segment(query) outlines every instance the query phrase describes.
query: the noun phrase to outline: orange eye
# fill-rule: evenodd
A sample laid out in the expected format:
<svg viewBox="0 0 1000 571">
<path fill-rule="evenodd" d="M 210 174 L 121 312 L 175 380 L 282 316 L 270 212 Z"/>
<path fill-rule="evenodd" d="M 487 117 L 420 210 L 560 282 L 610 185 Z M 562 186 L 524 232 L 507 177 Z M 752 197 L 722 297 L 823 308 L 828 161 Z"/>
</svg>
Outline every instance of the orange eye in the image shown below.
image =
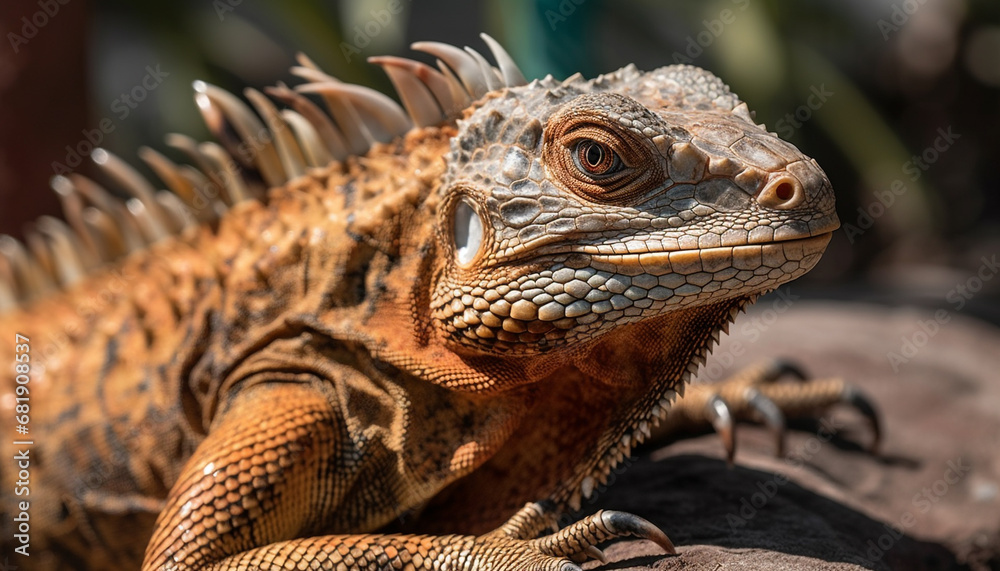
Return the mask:
<svg viewBox="0 0 1000 571">
<path fill-rule="evenodd" d="M 578 168 L 588 175 L 598 177 L 611 174 L 620 170 L 622 164 L 619 156 L 605 144 L 592 139 L 583 139 L 577 143 L 574 156 Z"/>
</svg>

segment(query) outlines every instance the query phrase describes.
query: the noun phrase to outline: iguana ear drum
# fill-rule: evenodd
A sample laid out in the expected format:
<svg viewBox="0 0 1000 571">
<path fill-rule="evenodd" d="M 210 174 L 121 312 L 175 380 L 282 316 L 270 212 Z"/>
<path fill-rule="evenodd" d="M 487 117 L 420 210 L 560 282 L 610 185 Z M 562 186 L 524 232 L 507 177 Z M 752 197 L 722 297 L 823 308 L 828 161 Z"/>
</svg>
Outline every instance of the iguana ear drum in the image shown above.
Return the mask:
<svg viewBox="0 0 1000 571">
<path fill-rule="evenodd" d="M 470 201 L 464 198 L 458 200 L 453 215 L 453 236 L 456 258 L 459 264 L 465 266 L 471 263 L 481 248 L 484 234 L 482 220 Z"/>
</svg>

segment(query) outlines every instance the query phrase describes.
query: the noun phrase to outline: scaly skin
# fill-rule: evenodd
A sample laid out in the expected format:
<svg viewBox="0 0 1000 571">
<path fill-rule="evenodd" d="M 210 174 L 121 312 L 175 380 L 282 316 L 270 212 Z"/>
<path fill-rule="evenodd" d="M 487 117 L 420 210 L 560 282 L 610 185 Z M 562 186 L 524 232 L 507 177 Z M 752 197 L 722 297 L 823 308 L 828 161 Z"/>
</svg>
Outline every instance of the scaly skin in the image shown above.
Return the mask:
<svg viewBox="0 0 1000 571">
<path fill-rule="evenodd" d="M 630 68 L 590 81 L 542 81 L 492 92 L 471 106 L 457 124 L 413 129 L 406 137 L 272 190 L 265 202 L 242 202 L 211 227 L 157 245 L 67 292 L 1 319 L 3 339 L 27 334 L 37 357 L 32 374 L 32 563 L 47 568 L 242 569 L 458 569 L 464 571 L 565 568 L 604 540 L 636 534 L 669 546 L 661 532 L 628 514 L 604 511 L 537 540 L 555 518 L 573 511 L 650 430 L 734 316 L 759 294 L 806 273 L 818 260 L 837 224 L 829 181 L 812 160 L 759 127 L 719 80 L 698 68 L 672 66 L 644 74 Z M 1 407 L 9 419 L 11 383 L 6 379 Z M 13 362 L 13 343 L 0 345 L 0 362 Z M 3 494 L 13 489 L 13 474 L 3 465 Z M 461 227 L 477 216 L 482 236 Z M 4 496 L 5 514 L 19 498 Z M 15 453 L 5 440 L 0 455 Z"/>
</svg>

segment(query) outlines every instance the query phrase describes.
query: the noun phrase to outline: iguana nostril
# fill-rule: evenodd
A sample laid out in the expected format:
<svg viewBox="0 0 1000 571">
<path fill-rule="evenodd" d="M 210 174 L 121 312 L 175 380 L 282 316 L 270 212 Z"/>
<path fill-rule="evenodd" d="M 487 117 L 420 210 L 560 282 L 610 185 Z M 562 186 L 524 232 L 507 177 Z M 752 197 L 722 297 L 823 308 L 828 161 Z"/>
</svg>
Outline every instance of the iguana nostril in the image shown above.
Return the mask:
<svg viewBox="0 0 1000 571">
<path fill-rule="evenodd" d="M 781 210 L 785 210 L 793 208 L 799 205 L 804 199 L 804 192 L 800 183 L 794 178 L 789 175 L 783 174 L 771 179 L 757 197 L 757 202 L 763 207 Z"/>
<path fill-rule="evenodd" d="M 782 182 L 776 187 L 775 192 L 776 196 L 783 201 L 787 201 L 791 199 L 794 195 L 794 189 L 791 184 L 786 182 Z"/>
</svg>

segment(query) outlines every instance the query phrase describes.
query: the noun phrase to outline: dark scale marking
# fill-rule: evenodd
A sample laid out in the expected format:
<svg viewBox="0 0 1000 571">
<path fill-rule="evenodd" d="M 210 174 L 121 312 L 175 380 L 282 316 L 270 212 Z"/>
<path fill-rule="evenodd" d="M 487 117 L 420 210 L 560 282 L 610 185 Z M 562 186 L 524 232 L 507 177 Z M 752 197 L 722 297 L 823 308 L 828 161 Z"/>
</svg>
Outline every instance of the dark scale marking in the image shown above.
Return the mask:
<svg viewBox="0 0 1000 571">
<path fill-rule="evenodd" d="M 97 377 L 95 385 L 95 397 L 104 419 L 110 419 L 112 414 L 108 407 L 108 401 L 106 400 L 105 385 L 107 377 L 118 364 L 118 341 L 116 336 L 111 336 L 106 342 L 104 349 L 105 357 Z M 127 330 L 123 325 L 121 331 L 123 333 Z"/>
<path fill-rule="evenodd" d="M 390 289 L 386 280 L 387 276 L 392 269 L 392 263 L 388 262 L 375 276 L 373 283 L 371 288 L 367 288 L 367 300 L 366 311 L 362 319 L 367 320 L 374 316 L 378 309 L 379 303 L 383 297 Z"/>
<path fill-rule="evenodd" d="M 302 290 L 303 296 L 308 295 L 310 283 L 310 274 L 312 250 L 310 249 L 305 249 L 301 260 L 302 270 Z"/>
<path fill-rule="evenodd" d="M 145 394 L 150 390 L 151 386 L 149 375 L 143 375 L 141 379 L 136 386 L 136 389 L 139 394 Z M 157 378 L 164 378 L 166 374 L 167 366 L 166 364 L 156 364 L 155 369 Z"/>
<path fill-rule="evenodd" d="M 107 480 L 121 483 L 117 489 L 130 489 L 135 487 L 136 483 L 128 468 L 128 463 L 134 452 L 133 447 L 137 447 L 134 442 L 128 442 L 119 436 L 117 430 L 121 427 L 128 427 L 130 419 L 125 415 L 105 425 L 103 432 L 103 439 L 111 453 L 110 458 L 93 458 L 95 462 L 105 462 L 109 472 L 113 475 L 105 479 Z M 107 486 L 115 490 L 117 486 Z M 128 439 L 131 432 L 125 434 Z"/>
<path fill-rule="evenodd" d="M 98 382 L 101 386 L 108 375 L 118 363 L 118 356 L 119 344 L 118 340 L 114 335 L 107 340 L 105 347 L 105 358 L 101 368 Z M 127 334 L 127 331 L 123 328 L 122 332 Z"/>
<path fill-rule="evenodd" d="M 78 420 L 82 408 L 80 403 L 76 403 L 60 412 L 55 421 L 58 424 L 69 424 Z"/>
<path fill-rule="evenodd" d="M 340 190 L 344 196 L 345 210 L 351 211 L 353 208 L 357 192 L 357 182 L 352 179 L 340 187 Z"/>
<path fill-rule="evenodd" d="M 377 252 L 375 248 L 366 242 L 358 241 L 350 247 L 350 254 L 344 262 L 343 278 L 337 285 L 337 291 L 329 293 L 335 296 L 335 306 L 355 306 L 365 302 L 368 294 L 365 283 L 372 260 Z"/>
<path fill-rule="evenodd" d="M 57 516 L 60 521 L 64 521 L 70 517 L 70 509 L 65 501 L 59 501 L 59 509 L 57 513 Z"/>
</svg>

